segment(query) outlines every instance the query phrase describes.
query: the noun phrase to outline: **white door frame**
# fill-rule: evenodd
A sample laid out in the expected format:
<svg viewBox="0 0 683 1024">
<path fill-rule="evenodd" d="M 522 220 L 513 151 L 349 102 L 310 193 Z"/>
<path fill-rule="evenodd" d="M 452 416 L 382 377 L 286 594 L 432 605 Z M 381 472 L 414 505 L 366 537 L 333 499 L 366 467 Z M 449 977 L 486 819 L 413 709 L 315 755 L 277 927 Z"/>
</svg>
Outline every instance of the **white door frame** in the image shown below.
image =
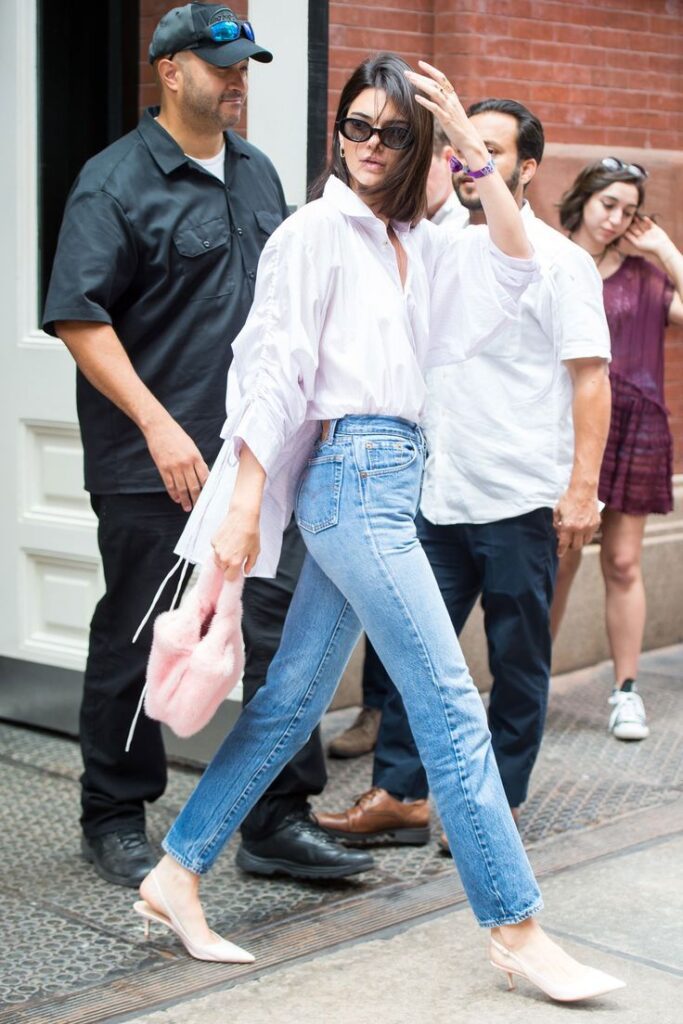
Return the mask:
<svg viewBox="0 0 683 1024">
<path fill-rule="evenodd" d="M 61 343 L 40 331 L 38 301 L 38 149 L 36 0 L 5 0 L 6 30 L 0 38 L 0 111 L 8 158 L 2 162 L 2 192 L 14 199 L 7 209 L 0 247 L 0 306 L 4 314 L 0 328 L 0 423 L 4 486 L 0 506 L 3 572 L 0 576 L 0 657 L 80 670 L 84 667 L 89 617 L 102 586 L 94 517 L 82 487 L 82 455 L 76 415 L 73 361 Z"/>
</svg>

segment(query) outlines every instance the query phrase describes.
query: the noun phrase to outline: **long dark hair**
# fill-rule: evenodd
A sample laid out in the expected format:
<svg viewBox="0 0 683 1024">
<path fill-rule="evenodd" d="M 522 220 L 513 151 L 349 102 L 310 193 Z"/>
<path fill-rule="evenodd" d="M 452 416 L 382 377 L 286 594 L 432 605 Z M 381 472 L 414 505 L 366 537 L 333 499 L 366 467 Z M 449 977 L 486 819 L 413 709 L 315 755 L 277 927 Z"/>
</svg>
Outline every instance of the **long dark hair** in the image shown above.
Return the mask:
<svg viewBox="0 0 683 1024">
<path fill-rule="evenodd" d="M 638 193 L 638 209 L 643 204 L 645 196 L 644 177 L 631 171 L 626 167 L 618 169 L 608 169 L 599 161 L 587 166 L 580 172 L 570 188 L 563 195 L 558 205 L 560 222 L 570 235 L 579 229 L 583 219 L 583 209 L 590 197 L 617 182 L 624 182 L 635 186 Z M 619 239 L 610 244 L 615 245 Z"/>
<path fill-rule="evenodd" d="M 433 119 L 431 113 L 415 101 L 416 91 L 403 73 L 411 67 L 395 53 L 384 52 L 368 58 L 354 71 L 342 90 L 335 119 L 335 124 L 346 117 L 355 98 L 367 88 L 380 88 L 394 105 L 400 118 L 410 125 L 414 138 L 413 145 L 399 152 L 396 164 L 380 185 L 358 188 L 364 199 L 370 199 L 377 212 L 388 218 L 415 224 L 427 214 L 426 183 L 432 156 L 433 140 Z M 326 182 L 332 174 L 349 186 L 351 178 L 341 155 L 338 131 L 334 131 L 331 158 L 325 170 L 313 184 L 309 193 L 309 199 L 319 198 Z"/>
</svg>

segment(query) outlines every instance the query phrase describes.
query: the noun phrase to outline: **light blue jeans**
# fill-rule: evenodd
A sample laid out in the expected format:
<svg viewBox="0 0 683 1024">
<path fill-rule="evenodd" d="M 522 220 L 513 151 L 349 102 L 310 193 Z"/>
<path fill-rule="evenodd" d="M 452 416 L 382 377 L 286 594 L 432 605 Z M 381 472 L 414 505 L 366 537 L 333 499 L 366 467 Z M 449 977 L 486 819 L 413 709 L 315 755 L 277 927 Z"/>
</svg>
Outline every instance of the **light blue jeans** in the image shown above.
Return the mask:
<svg viewBox="0 0 683 1024">
<path fill-rule="evenodd" d="M 541 896 L 509 809 L 491 747 L 484 708 L 470 675 L 430 566 L 417 538 L 413 520 L 419 505 L 424 459 L 424 442 L 418 426 L 390 417 L 350 416 L 331 423 L 329 436 L 315 446 L 299 487 L 295 512 L 308 552 L 284 628 L 281 645 L 271 664 L 265 683 L 245 708 L 163 841 L 164 848 L 179 864 L 196 873 L 205 873 L 263 791 L 306 740 L 328 706 L 360 633 L 364 629 L 403 696 L 413 732 L 466 893 L 480 925 L 488 927 L 519 922 L 535 914 L 542 906 Z"/>
</svg>

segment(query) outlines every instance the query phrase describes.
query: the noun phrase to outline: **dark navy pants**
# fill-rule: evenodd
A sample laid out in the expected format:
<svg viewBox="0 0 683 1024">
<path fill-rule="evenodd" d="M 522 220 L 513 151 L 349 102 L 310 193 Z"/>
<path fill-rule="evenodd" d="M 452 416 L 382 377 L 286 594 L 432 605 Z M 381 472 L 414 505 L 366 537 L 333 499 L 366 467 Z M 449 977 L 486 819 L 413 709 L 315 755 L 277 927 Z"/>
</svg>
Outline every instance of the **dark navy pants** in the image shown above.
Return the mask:
<svg viewBox="0 0 683 1024">
<path fill-rule="evenodd" d="M 461 632 L 477 599 L 481 594 L 490 668 L 493 680 L 489 706 L 489 725 L 495 754 L 510 807 L 517 807 L 526 799 L 530 775 L 541 743 L 545 719 L 550 675 L 551 646 L 549 619 L 557 566 L 556 541 L 551 509 L 545 508 L 490 524 L 434 525 L 418 514 L 417 529 L 457 633 Z M 400 697 L 372 648 L 368 643 L 363 681 L 365 706 L 382 707 L 382 717 L 375 754 L 373 783 L 400 798 L 422 798 L 428 794 L 427 782 Z"/>
</svg>

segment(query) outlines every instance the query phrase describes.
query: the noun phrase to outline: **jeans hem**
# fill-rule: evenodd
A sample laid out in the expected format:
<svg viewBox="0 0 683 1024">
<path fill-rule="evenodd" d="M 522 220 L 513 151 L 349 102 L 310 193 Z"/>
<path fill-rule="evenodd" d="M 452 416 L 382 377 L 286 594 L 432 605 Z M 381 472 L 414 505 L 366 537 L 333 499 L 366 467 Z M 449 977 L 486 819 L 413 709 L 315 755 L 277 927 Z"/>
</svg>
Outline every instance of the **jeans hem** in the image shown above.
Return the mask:
<svg viewBox="0 0 683 1024">
<path fill-rule="evenodd" d="M 166 838 L 161 843 L 162 850 L 181 866 L 192 873 L 198 875 L 206 874 L 210 867 L 198 866 L 183 856 L 172 849 Z"/>
<path fill-rule="evenodd" d="M 527 910 L 518 912 L 517 914 L 478 922 L 482 928 L 494 928 L 509 925 L 516 925 L 534 916 L 542 910 L 544 906 L 543 900 L 541 898 Z"/>
</svg>

